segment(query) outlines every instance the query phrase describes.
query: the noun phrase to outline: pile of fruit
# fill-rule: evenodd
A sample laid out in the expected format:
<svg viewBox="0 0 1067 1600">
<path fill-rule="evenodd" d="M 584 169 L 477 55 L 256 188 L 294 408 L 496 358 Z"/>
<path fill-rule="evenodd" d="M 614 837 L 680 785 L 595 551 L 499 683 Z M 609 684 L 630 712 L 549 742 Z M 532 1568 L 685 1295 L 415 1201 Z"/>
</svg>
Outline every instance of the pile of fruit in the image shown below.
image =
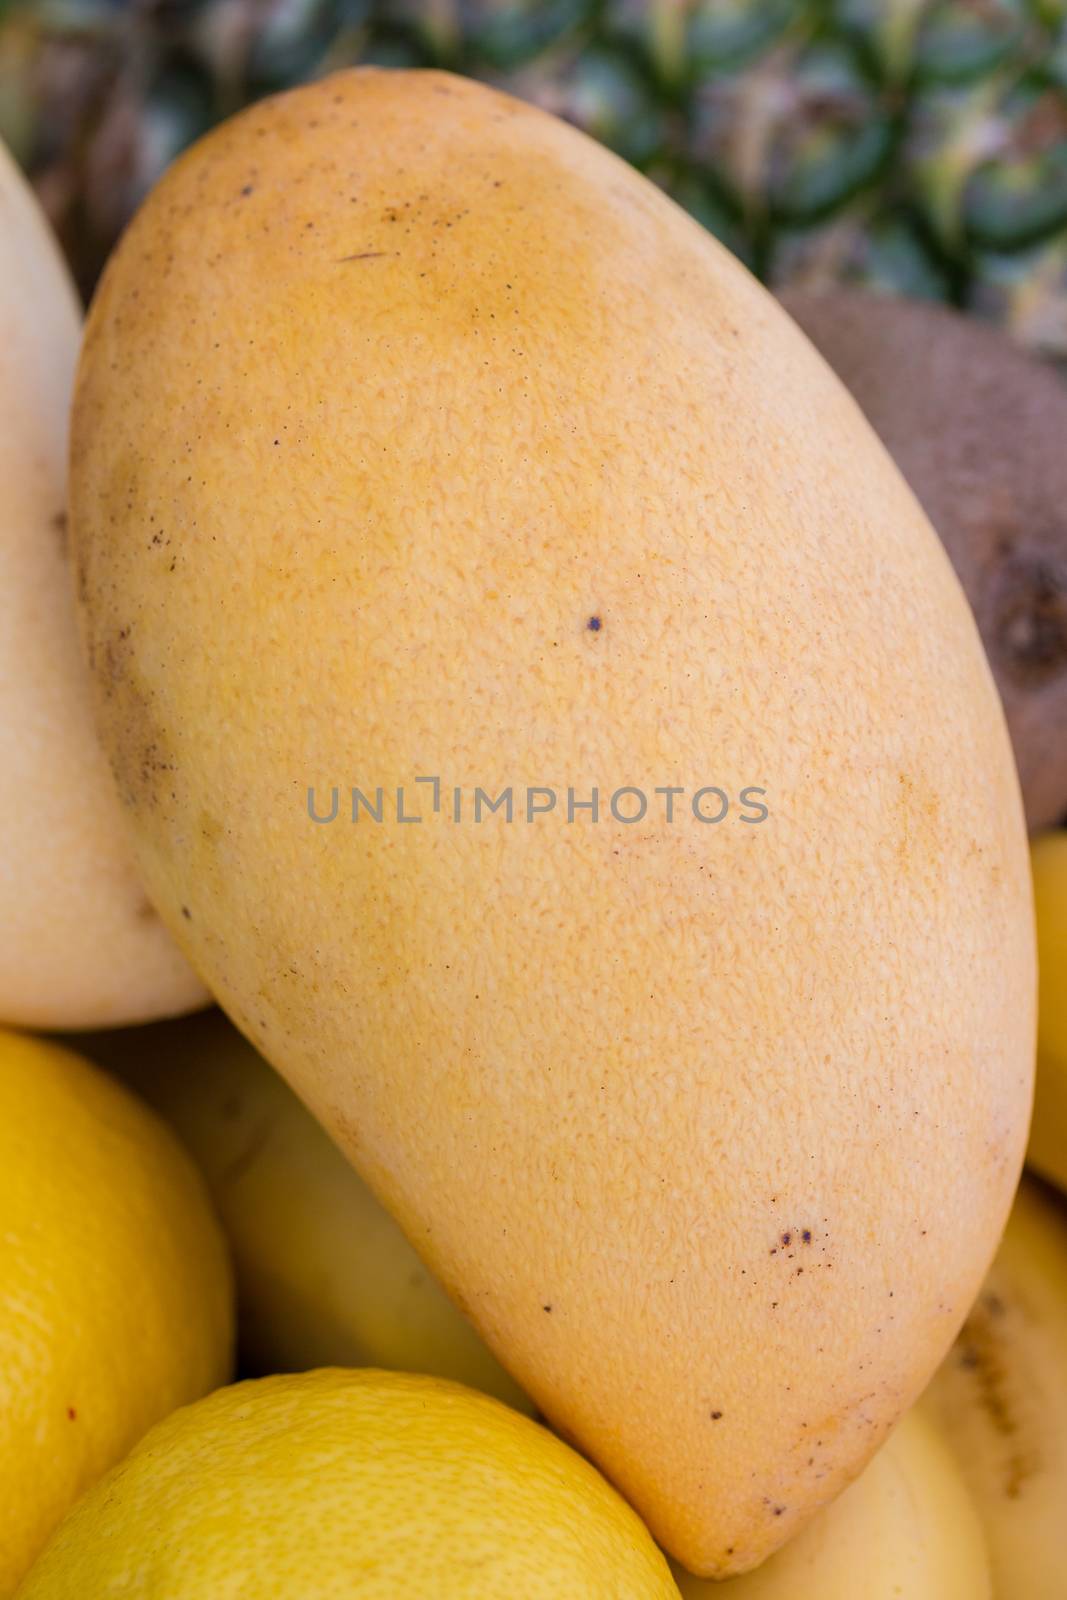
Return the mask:
<svg viewBox="0 0 1067 1600">
<path fill-rule="evenodd" d="M 109 260 L 85 325 L 57 245 L 16 164 L 0 151 L 0 801 L 0 1600 L 442 1596 L 442 1600 L 701 1600 L 724 1586 L 740 1600 L 1063 1600 L 1067 1465 L 1067 1054 L 1067 832 L 1044 831 L 1067 815 L 1062 388 L 1034 359 L 944 309 L 795 294 L 781 307 L 722 245 L 643 177 L 568 124 L 469 78 L 360 69 L 251 105 L 168 168 Z"/>
</svg>

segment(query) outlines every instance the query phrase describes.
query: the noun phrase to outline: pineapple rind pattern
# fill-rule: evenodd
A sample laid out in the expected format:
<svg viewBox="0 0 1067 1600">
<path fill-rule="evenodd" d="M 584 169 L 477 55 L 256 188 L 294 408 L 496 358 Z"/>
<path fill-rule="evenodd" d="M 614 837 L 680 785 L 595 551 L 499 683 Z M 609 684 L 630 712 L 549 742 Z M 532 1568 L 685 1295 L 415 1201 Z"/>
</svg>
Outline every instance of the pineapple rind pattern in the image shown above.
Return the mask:
<svg viewBox="0 0 1067 1600">
<path fill-rule="evenodd" d="M 0 132 L 30 172 L 88 294 L 127 217 L 172 157 L 214 123 L 262 95 L 361 61 L 396 66 L 436 65 L 478 77 L 565 116 L 647 173 L 771 284 L 853 282 L 892 292 L 943 299 L 1007 325 L 1025 344 L 1067 359 L 1067 0 L 0 0 Z"/>
</svg>

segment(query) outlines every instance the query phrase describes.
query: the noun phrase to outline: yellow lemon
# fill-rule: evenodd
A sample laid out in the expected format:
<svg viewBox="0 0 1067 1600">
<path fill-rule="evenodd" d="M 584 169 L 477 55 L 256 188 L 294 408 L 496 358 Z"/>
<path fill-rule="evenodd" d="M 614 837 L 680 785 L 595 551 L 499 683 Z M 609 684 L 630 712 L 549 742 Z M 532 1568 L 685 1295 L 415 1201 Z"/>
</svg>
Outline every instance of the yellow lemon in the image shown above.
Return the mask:
<svg viewBox="0 0 1067 1600">
<path fill-rule="evenodd" d="M 124 1455 L 154 1422 L 226 1380 L 232 1338 L 231 1284 L 223 1242 L 199 1176 L 173 1136 L 147 1107 L 89 1063 L 55 1045 L 3 1031 L 0 1035 L 0 1596 L 9 1596 L 56 1524 L 79 1494 Z"/>
<path fill-rule="evenodd" d="M 1037 837 L 1031 845 L 1040 974 L 1037 1077 L 1034 1112 L 1028 1155 L 1030 1165 L 1067 1191 L 1067 829 Z"/>
<path fill-rule="evenodd" d="M 242 1599 L 451 1600 L 678 1600 L 669 1569 L 641 1521 L 593 1467 L 543 1427 L 484 1396 L 441 1379 L 367 1370 L 328 1369 L 297 1376 L 277 1376 L 229 1387 L 165 1420 L 66 1519 L 20 1592 L 20 1600 L 164 1600 Z"/>
</svg>

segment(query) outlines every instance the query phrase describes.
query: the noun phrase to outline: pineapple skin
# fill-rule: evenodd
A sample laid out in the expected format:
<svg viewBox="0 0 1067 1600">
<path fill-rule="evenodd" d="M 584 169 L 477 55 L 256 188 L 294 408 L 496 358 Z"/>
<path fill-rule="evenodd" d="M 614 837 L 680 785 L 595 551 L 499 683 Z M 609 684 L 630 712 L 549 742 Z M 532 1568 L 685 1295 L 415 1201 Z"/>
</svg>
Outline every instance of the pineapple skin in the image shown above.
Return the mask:
<svg viewBox="0 0 1067 1600">
<path fill-rule="evenodd" d="M 851 283 L 955 304 L 1005 325 L 1023 342 L 1054 358 L 1067 359 L 1067 0 L 243 0 L 0 0 L 0 132 L 33 178 L 87 298 L 124 223 L 165 166 L 192 140 L 251 100 L 355 62 L 441 66 L 489 81 L 573 121 L 649 174 L 774 287 Z"/>
</svg>

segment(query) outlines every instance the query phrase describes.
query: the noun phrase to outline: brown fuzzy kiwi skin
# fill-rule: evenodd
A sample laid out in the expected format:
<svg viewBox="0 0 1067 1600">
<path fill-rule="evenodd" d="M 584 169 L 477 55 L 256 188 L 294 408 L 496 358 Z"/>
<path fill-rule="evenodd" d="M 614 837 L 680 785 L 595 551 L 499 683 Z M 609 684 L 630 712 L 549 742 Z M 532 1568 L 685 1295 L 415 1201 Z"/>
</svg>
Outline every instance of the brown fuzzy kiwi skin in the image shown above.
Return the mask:
<svg viewBox="0 0 1067 1600">
<path fill-rule="evenodd" d="M 889 450 L 941 536 L 974 611 L 1005 708 L 1019 770 L 1029 827 L 1035 829 L 1067 818 L 1067 385 L 1055 370 L 1019 349 L 1005 333 L 938 305 L 845 289 L 822 292 L 798 290 L 783 293 L 781 302 L 848 387 Z"/>
</svg>

